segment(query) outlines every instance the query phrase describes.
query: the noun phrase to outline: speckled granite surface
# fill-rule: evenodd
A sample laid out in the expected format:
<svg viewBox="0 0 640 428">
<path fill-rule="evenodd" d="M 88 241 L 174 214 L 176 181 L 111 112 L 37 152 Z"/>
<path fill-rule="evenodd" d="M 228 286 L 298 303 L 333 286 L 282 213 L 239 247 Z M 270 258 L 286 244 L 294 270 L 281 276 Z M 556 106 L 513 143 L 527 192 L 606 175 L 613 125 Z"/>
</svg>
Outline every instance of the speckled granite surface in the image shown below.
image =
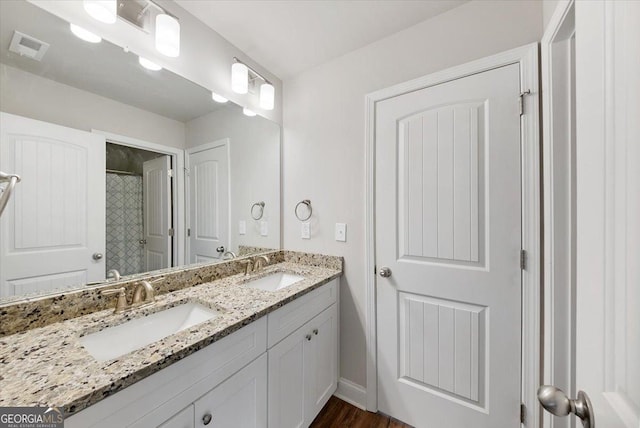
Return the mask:
<svg viewBox="0 0 640 428">
<path fill-rule="evenodd" d="M 75 413 L 228 335 L 244 326 L 341 275 L 342 271 L 342 258 L 326 257 L 325 267 L 314 266 L 318 259 L 309 260 L 308 255 L 301 255 L 296 263 L 283 261 L 269 266 L 258 276 L 277 271 L 291 272 L 304 276 L 304 280 L 276 292 L 263 291 L 247 287 L 244 283 L 249 278 L 236 273 L 214 281 L 184 288 L 158 296 L 154 305 L 122 314 L 114 314 L 111 308 L 0 338 L 0 406 L 27 406 L 42 405 L 62 407 L 67 415 Z M 219 317 L 173 335 L 119 358 L 99 363 L 78 342 L 81 336 L 186 302 L 196 302 L 221 311 Z M 287 258 L 286 252 L 278 252 L 273 259 Z"/>
<path fill-rule="evenodd" d="M 173 268 L 128 277 L 118 282 L 112 282 L 54 293 L 34 295 L 24 298 L 0 302 L 0 337 L 17 333 L 70 319 L 106 309 L 113 304 L 112 299 L 101 296 L 99 291 L 125 286 L 130 294 L 134 284 L 142 279 L 154 281 L 154 286 L 157 295 L 191 287 L 242 272 L 244 268 L 243 259 L 240 257 L 229 261 Z M 269 257 L 271 264 L 289 260 L 300 264 L 342 270 L 342 258 L 338 257 L 278 250 L 264 253 Z"/>
</svg>

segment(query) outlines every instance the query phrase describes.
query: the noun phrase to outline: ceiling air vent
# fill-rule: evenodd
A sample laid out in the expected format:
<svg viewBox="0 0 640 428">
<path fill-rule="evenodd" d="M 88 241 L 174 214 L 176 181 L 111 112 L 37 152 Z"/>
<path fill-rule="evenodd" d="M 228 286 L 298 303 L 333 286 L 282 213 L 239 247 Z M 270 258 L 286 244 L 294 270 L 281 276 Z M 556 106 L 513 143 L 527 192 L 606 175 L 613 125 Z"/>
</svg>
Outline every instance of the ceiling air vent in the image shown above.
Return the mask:
<svg viewBox="0 0 640 428">
<path fill-rule="evenodd" d="M 39 61 L 40 61 L 46 52 L 50 45 L 35 38 L 15 30 L 10 45 L 9 50 L 20 55 Z"/>
</svg>

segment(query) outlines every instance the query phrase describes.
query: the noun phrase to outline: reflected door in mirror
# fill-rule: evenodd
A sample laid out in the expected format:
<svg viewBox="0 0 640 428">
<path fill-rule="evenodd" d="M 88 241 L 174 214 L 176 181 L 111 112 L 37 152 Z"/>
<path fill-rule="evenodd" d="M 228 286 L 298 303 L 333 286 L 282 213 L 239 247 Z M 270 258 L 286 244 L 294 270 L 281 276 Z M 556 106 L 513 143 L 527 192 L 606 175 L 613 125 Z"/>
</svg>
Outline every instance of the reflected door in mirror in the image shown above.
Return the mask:
<svg viewBox="0 0 640 428">
<path fill-rule="evenodd" d="M 221 257 L 223 253 L 217 250 L 221 247 L 229 248 L 229 150 L 228 139 L 187 150 L 187 161 L 189 173 L 189 251 L 189 261 L 193 263 L 212 261 Z"/>
<path fill-rule="evenodd" d="M 172 262 L 172 249 L 171 195 L 170 156 L 163 156 L 143 163 L 144 208 L 144 250 L 145 270 L 150 271 L 170 267 Z"/>
<path fill-rule="evenodd" d="M 11 296 L 72 286 L 105 279 L 104 258 L 93 255 L 105 253 L 105 141 L 104 136 L 0 112 L 0 169 L 14 171 L 23 178 L 0 221 L 0 297 Z"/>
</svg>

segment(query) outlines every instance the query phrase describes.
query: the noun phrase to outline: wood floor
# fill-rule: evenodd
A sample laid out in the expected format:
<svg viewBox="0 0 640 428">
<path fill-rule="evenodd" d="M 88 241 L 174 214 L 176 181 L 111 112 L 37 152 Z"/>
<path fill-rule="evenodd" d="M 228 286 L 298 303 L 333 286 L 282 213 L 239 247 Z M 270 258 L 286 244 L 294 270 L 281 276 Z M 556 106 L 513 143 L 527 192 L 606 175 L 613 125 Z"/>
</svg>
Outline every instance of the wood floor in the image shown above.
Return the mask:
<svg viewBox="0 0 640 428">
<path fill-rule="evenodd" d="M 384 415 L 368 412 L 360 409 L 333 396 L 332 396 L 328 402 L 310 426 L 310 428 L 411 428 L 410 426 Z"/>
</svg>

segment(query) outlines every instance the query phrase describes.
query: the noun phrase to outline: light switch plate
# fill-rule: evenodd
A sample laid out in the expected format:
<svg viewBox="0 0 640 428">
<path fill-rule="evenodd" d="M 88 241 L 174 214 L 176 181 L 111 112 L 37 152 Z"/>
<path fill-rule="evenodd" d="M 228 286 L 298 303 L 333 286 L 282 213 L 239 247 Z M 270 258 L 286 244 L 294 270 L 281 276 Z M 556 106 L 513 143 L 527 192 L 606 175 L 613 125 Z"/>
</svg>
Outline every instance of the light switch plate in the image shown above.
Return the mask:
<svg viewBox="0 0 640 428">
<path fill-rule="evenodd" d="M 335 228 L 335 240 L 338 241 L 342 242 L 346 242 L 346 224 L 344 223 L 336 223 Z"/>
<path fill-rule="evenodd" d="M 241 235 L 245 235 L 246 233 L 246 221 L 244 220 L 240 220 L 238 226 L 238 233 Z"/>
<path fill-rule="evenodd" d="M 308 222 L 303 222 L 301 225 L 301 238 L 304 239 L 310 239 L 310 223 Z"/>
<path fill-rule="evenodd" d="M 268 236 L 268 222 L 266 221 L 261 221 L 260 224 L 260 232 L 261 236 Z"/>
</svg>

